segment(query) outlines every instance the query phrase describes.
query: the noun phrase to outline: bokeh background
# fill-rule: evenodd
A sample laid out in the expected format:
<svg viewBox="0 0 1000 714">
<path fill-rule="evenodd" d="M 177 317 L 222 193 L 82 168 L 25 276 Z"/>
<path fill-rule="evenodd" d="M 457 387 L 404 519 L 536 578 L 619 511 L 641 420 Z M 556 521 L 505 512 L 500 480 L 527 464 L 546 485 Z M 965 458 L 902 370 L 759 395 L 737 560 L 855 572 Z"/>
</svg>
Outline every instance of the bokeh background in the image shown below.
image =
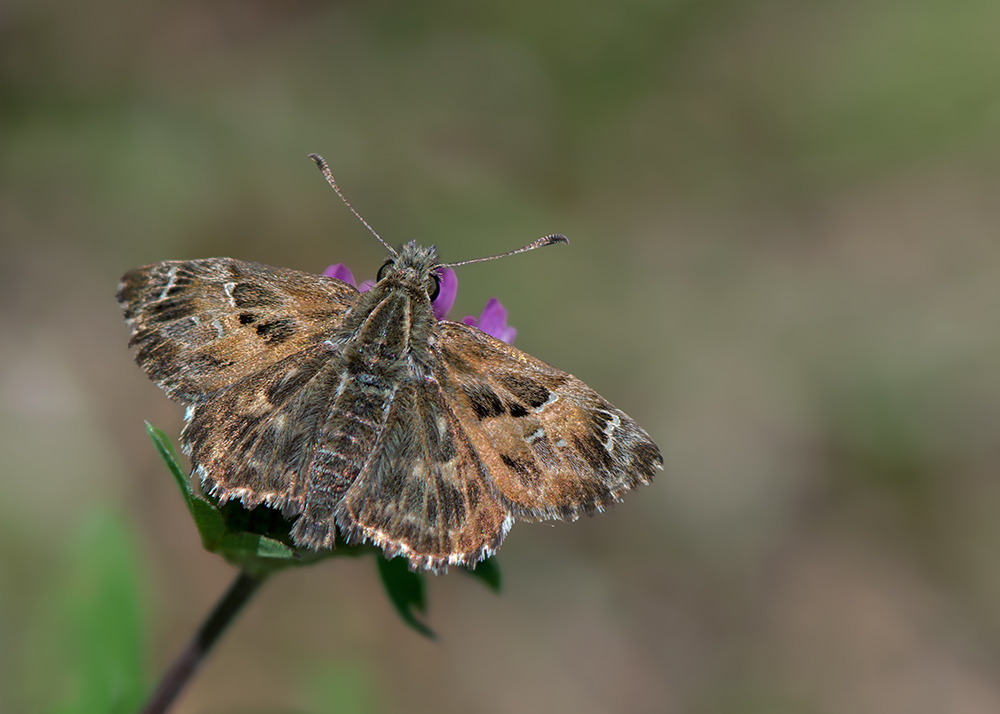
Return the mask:
<svg viewBox="0 0 1000 714">
<path fill-rule="evenodd" d="M 446 261 L 511 250 L 552 231 L 568 234 L 573 244 L 461 269 L 456 317 L 478 313 L 491 295 L 507 305 L 519 347 L 581 377 L 642 424 L 665 451 L 665 473 L 603 516 L 571 524 L 517 524 L 500 554 L 506 589 L 497 597 L 459 573 L 429 581 L 429 620 L 440 640 L 428 642 L 401 624 L 385 598 L 371 560 L 336 560 L 275 577 L 226 636 L 175 709 L 180 713 L 461 712 L 910 713 L 1000 711 L 1000 47 L 1000 4 L 986 0 L 746 0 L 259 2 L 7 0 L 0 13 L 0 711 L 80 711 L 80 694 L 101 677 L 101 637 L 111 633 L 150 687 L 233 577 L 232 567 L 202 551 L 183 504 L 144 432 L 144 418 L 177 436 L 183 413 L 134 367 L 114 292 L 127 268 L 160 260 L 224 255 L 317 272 L 338 261 L 371 278 L 384 258 L 379 245 L 341 204 L 305 155 L 323 153 L 351 201 L 387 240 L 435 243 Z M 122 581 L 105 598 L 99 571 Z"/>
</svg>

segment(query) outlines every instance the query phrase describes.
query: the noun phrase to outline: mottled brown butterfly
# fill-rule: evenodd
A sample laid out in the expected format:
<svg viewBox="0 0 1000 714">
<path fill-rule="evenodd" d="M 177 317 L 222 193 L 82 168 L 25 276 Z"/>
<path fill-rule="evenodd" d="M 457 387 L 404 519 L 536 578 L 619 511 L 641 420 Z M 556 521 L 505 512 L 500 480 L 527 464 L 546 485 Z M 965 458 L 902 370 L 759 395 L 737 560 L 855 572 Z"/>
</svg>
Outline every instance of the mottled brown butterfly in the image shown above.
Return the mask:
<svg viewBox="0 0 1000 714">
<path fill-rule="evenodd" d="M 382 241 L 391 254 L 368 293 L 333 278 L 227 258 L 161 262 L 130 270 L 122 278 L 117 295 L 130 328 L 138 365 L 172 398 L 188 405 L 181 443 L 204 490 L 224 502 L 236 498 L 248 509 L 265 504 L 296 520 L 290 534 L 296 546 L 313 549 L 334 548 L 336 534 L 348 543 L 373 542 L 389 556 L 406 555 L 411 567 L 443 572 L 450 565 L 471 566 L 495 552 L 515 520 L 571 519 L 603 509 L 663 468 L 661 453 L 645 431 L 580 380 L 466 324 L 437 319 L 431 308 L 444 266 L 432 248 L 409 242 L 396 251 Z M 551 235 L 508 255 L 567 239 Z M 340 193 L 323 159 L 312 155 L 329 182 Z"/>
</svg>

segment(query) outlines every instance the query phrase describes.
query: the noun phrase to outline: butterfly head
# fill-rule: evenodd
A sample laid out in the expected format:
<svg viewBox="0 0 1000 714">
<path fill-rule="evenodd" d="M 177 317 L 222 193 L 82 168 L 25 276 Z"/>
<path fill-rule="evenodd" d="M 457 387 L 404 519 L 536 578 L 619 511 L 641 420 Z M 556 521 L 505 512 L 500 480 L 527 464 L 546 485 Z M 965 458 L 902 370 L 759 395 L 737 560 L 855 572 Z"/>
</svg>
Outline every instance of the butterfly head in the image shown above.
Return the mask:
<svg viewBox="0 0 1000 714">
<path fill-rule="evenodd" d="M 427 247 L 419 245 L 414 241 L 410 241 L 384 263 L 377 273 L 377 285 L 399 286 L 426 293 L 429 301 L 433 302 L 440 292 L 441 279 L 438 268 L 440 264 L 434 245 Z"/>
</svg>

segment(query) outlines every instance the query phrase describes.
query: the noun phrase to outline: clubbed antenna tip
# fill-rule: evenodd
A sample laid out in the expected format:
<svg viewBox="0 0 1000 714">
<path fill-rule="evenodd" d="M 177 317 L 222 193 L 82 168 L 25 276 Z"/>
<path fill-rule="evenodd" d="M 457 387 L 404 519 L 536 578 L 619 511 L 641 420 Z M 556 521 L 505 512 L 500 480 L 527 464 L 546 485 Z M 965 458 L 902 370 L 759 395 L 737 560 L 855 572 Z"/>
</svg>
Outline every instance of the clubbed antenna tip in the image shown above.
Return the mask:
<svg viewBox="0 0 1000 714">
<path fill-rule="evenodd" d="M 559 234 L 552 234 L 539 239 L 530 244 L 519 249 L 493 256 L 452 263 L 442 263 L 440 267 L 454 267 L 473 263 L 486 261 L 509 256 L 532 250 L 538 248 L 558 243 L 569 243 L 568 239 L 563 235 Z"/>
</svg>

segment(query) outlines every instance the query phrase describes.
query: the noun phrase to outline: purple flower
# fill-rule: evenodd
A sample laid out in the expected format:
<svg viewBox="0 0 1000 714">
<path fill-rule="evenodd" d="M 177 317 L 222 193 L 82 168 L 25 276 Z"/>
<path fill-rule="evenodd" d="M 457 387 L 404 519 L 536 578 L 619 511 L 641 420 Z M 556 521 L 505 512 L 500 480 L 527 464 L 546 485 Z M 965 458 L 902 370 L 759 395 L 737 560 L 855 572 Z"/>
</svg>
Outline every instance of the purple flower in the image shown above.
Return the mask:
<svg viewBox="0 0 1000 714">
<path fill-rule="evenodd" d="M 328 266 L 323 272 L 322 275 L 329 277 L 348 283 L 353 286 L 358 287 L 352 272 L 347 266 L 342 263 Z"/>
<path fill-rule="evenodd" d="M 512 344 L 517 332 L 516 328 L 507 325 L 507 311 L 502 305 L 497 298 L 490 298 L 478 319 L 473 316 L 467 316 L 462 319 L 463 323 L 477 328 L 498 339 L 508 344 Z"/>
<path fill-rule="evenodd" d="M 488 334 L 511 345 L 516 335 L 516 329 L 507 325 L 507 312 L 497 298 L 491 298 L 487 303 L 479 318 L 467 316 L 462 319 L 462 323 L 475 327 Z M 458 287 L 457 275 L 452 268 L 446 268 L 440 275 L 440 290 L 438 296 L 432 303 L 432 308 L 437 319 L 441 320 L 446 318 L 456 299 Z M 358 288 L 360 292 L 366 292 L 375 285 L 375 281 L 367 280 L 358 285 L 351 270 L 341 262 L 330 266 L 321 273 L 325 276 L 340 280 Z"/>
<path fill-rule="evenodd" d="M 340 280 L 358 288 L 360 292 L 367 292 L 375 285 L 375 281 L 367 280 L 358 285 L 351 270 L 347 266 L 342 263 L 328 266 L 323 272 L 324 276 L 333 278 Z"/>
<path fill-rule="evenodd" d="M 446 319 L 448 314 L 453 306 L 457 295 L 458 285 L 457 275 L 452 268 L 448 268 L 441 274 L 440 281 L 440 289 L 439 294 L 432 304 L 432 307 L 435 315 L 439 320 Z"/>
</svg>

